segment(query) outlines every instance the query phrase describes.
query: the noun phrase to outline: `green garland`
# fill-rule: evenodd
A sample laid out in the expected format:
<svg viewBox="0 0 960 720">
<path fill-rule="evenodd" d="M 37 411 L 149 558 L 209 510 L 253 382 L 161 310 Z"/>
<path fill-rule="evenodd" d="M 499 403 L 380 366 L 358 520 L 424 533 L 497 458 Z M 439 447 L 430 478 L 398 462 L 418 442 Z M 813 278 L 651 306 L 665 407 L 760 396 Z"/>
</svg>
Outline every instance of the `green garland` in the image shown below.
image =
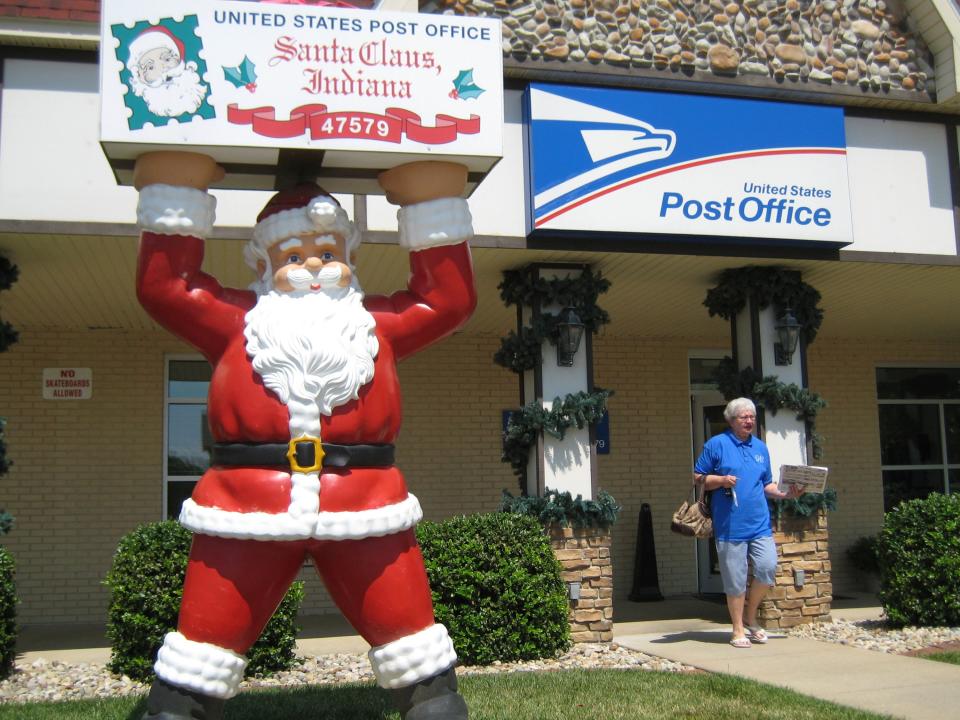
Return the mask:
<svg viewBox="0 0 960 720">
<path fill-rule="evenodd" d="M 585 268 L 580 275 L 575 277 L 546 279 L 537 277 L 530 268 L 504 271 L 502 281 L 499 285 L 500 296 L 506 305 L 535 306 L 558 305 L 564 307 L 574 307 L 586 329 L 593 333 L 610 320 L 608 313 L 596 304 L 597 298 L 609 289 L 611 283 L 598 273 L 594 275 L 590 268 Z M 500 348 L 494 355 L 494 362 L 519 374 L 539 366 L 542 361 L 542 347 L 544 340 L 556 345 L 558 333 L 557 327 L 559 320 L 557 315 L 544 312 L 528 326 L 521 328 L 519 333 L 512 331 L 502 339 Z"/>
<path fill-rule="evenodd" d="M 790 308 L 802 327 L 802 335 L 806 344 L 812 343 L 823 321 L 823 312 L 818 305 L 821 297 L 818 291 L 801 280 L 798 272 L 770 266 L 749 266 L 727 269 L 722 272 L 717 286 L 709 290 L 703 303 L 707 308 L 711 317 L 715 315 L 730 320 L 745 307 L 751 295 L 756 299 L 761 310 L 773 304 L 779 310 Z"/>
<path fill-rule="evenodd" d="M 815 420 L 819 411 L 828 406 L 827 402 L 818 394 L 795 384 L 782 383 L 774 376 L 762 376 L 750 367 L 737 371 L 733 359 L 726 355 L 715 368 L 713 376 L 721 393 L 727 401 L 740 397 L 749 397 L 774 415 L 781 409 L 785 408 L 795 411 L 797 420 L 806 423 L 811 438 L 813 458 L 817 460 L 823 459 L 823 436 L 815 432 Z"/>
<path fill-rule="evenodd" d="M 738 372 L 732 358 L 726 355 L 719 363 L 713 372 L 720 391 L 728 401 L 737 397 L 749 397 L 761 404 L 773 414 L 784 407 L 793 410 L 797 413 L 797 420 L 813 423 L 819 411 L 827 406 L 827 402 L 818 394 L 795 384 L 782 383 L 774 376 L 762 376 L 749 366 Z"/>
<path fill-rule="evenodd" d="M 5 257 L 0 255 L 0 291 L 10 289 L 19 277 L 18 267 Z M 19 339 L 19 334 L 9 322 L 0 320 L 0 352 L 4 352 Z M 4 432 L 6 423 L 6 418 L 0 418 L 0 476 L 5 476 L 13 462 L 7 458 Z M 12 528 L 14 518 L 0 507 L 0 536 L 7 534 Z"/>
<path fill-rule="evenodd" d="M 803 341 L 809 346 L 814 340 L 823 320 L 823 310 L 818 306 L 821 296 L 816 289 L 802 281 L 799 272 L 768 266 L 747 266 L 724 270 L 716 287 L 708 290 L 704 303 L 711 316 L 717 315 L 728 320 L 736 316 L 746 305 L 751 296 L 755 298 L 761 310 L 773 304 L 778 309 L 790 308 L 800 324 Z M 774 414 L 780 409 L 785 407 L 797 412 L 797 419 L 806 422 L 811 441 L 813 459 L 820 460 L 823 455 L 823 436 L 815 432 L 815 419 L 818 412 L 827 406 L 826 401 L 818 394 L 794 384 L 781 383 L 775 376 L 763 376 L 750 367 L 738 371 L 731 358 L 725 357 L 715 371 L 714 375 L 720 391 L 727 400 L 742 396 L 751 398 Z"/>
<path fill-rule="evenodd" d="M 778 522 L 784 513 L 799 517 L 810 517 L 822 508 L 826 510 L 833 511 L 837 509 L 837 494 L 835 489 L 827 487 L 823 493 L 806 493 L 796 498 L 780 500 L 771 500 L 767 503 L 772 507 L 773 518 Z"/>
<path fill-rule="evenodd" d="M 0 255 L 0 291 L 10 289 L 17 279 L 19 275 L 19 271 L 17 266 L 9 261 L 6 257 Z M 17 332 L 9 322 L 0 320 L 0 352 L 6 351 L 11 345 L 17 342 L 19 336 Z"/>
<path fill-rule="evenodd" d="M 615 523 L 622 507 L 610 494 L 603 490 L 599 490 L 596 500 L 585 500 L 578 494 L 574 499 L 569 491 L 560 492 L 547 488 L 544 496 L 526 496 L 514 497 L 507 490 L 503 490 L 499 511 L 531 516 L 538 520 L 544 526 L 555 524 L 565 527 L 572 526 L 577 528 L 592 527 L 608 528 Z"/>
<path fill-rule="evenodd" d="M 597 388 L 593 393 L 581 392 L 568 395 L 562 400 L 558 397 L 554 399 L 551 409 L 547 410 L 539 402 L 535 401 L 512 413 L 508 422 L 503 441 L 502 460 L 510 463 L 515 475 L 522 480 L 525 477 L 530 448 L 534 446 L 540 433 L 544 432 L 562 441 L 568 428 L 575 426 L 580 430 L 587 425 L 598 422 L 606 410 L 606 399 L 612 395 L 614 391 Z"/>
</svg>

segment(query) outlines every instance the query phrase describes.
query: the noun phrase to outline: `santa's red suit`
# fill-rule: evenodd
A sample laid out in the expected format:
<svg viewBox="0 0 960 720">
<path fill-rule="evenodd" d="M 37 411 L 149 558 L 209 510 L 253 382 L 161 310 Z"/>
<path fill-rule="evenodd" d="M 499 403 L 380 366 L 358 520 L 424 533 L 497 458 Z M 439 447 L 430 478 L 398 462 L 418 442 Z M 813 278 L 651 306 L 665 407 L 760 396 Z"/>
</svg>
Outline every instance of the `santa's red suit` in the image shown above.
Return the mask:
<svg viewBox="0 0 960 720">
<path fill-rule="evenodd" d="M 195 533 L 177 632 L 168 634 L 156 665 L 157 676 L 171 684 L 209 696 L 228 698 L 236 693 L 246 662 L 244 658 L 309 554 L 339 609 L 372 646 L 369 656 L 379 684 L 390 689 L 409 686 L 450 668 L 457 660 L 445 627 L 434 622 L 429 586 L 413 530 L 422 513 L 397 467 L 323 467 L 311 472 L 279 467 L 228 467 L 212 464 L 183 508 L 179 521 Z M 210 429 L 215 443 L 286 443 L 302 434 L 343 445 L 394 443 L 400 426 L 401 400 L 395 363 L 456 330 L 470 315 L 477 301 L 467 240 L 472 234 L 470 213 L 462 198 L 446 198 L 403 208 L 399 214 L 401 244 L 411 250 L 408 288 L 389 297 L 365 297 L 363 303 L 376 321 L 377 352 L 371 380 L 359 388 L 358 397 L 333 408 L 330 415 L 299 405 L 291 411 L 254 370 L 246 348 L 245 317 L 258 300 L 254 292 L 224 288 L 200 270 L 205 237 L 213 226 L 214 198 L 200 190 L 153 184 L 141 190 L 137 216 L 142 231 L 136 291 L 143 306 L 158 323 L 202 352 L 213 367 L 207 410 Z M 303 231 L 297 210 L 284 210 L 279 217 L 291 219 L 290 236 Z"/>
</svg>

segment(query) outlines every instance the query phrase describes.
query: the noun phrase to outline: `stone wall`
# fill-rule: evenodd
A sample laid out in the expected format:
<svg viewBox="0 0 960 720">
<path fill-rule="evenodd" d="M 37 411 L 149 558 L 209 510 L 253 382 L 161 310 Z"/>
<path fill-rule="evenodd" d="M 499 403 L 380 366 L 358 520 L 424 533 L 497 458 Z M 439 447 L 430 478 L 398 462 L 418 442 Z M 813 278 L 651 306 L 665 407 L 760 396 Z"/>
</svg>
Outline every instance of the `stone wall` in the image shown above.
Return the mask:
<svg viewBox="0 0 960 720">
<path fill-rule="evenodd" d="M 867 93 L 884 96 L 891 92 L 920 96 L 933 89 L 933 57 L 921 38 L 911 31 L 905 11 L 884 0 L 708 0 L 629 0 L 440 0 L 439 7 L 447 13 L 501 17 L 503 24 L 503 54 L 509 62 L 524 64 L 543 62 L 551 69 L 616 72 L 625 68 L 645 75 L 697 80 L 736 77 L 768 87 Z"/>
<path fill-rule="evenodd" d="M 767 629 L 784 629 L 802 624 L 831 621 L 832 583 L 831 563 L 828 552 L 829 537 L 825 512 L 821 509 L 816 515 L 809 518 L 782 517 L 774 526 L 774 537 L 778 550 L 778 564 L 775 585 L 759 610 L 759 620 Z M 801 569 L 805 575 L 802 586 L 797 583 L 795 573 Z"/>
<path fill-rule="evenodd" d="M 593 528 L 566 528 L 551 525 L 548 531 L 552 547 L 563 568 L 561 576 L 565 583 L 580 583 L 579 599 L 569 599 L 569 618 L 571 629 L 571 639 L 575 642 L 610 642 L 613 636 L 613 567 L 610 555 L 611 537 L 609 529 Z"/>
</svg>

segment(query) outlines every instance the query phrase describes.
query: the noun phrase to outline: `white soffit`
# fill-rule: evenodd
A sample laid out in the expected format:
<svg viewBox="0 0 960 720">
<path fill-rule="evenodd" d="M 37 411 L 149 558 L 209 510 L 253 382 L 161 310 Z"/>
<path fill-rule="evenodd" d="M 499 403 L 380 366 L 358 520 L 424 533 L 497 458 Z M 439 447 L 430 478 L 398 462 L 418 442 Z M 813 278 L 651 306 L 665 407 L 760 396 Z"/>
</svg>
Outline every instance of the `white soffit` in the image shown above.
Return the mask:
<svg viewBox="0 0 960 720">
<path fill-rule="evenodd" d="M 904 0 L 904 6 L 907 11 L 911 25 L 922 37 L 934 55 L 937 104 L 941 108 L 960 112 L 960 97 L 956 64 L 960 51 L 960 13 L 952 0 Z"/>
</svg>

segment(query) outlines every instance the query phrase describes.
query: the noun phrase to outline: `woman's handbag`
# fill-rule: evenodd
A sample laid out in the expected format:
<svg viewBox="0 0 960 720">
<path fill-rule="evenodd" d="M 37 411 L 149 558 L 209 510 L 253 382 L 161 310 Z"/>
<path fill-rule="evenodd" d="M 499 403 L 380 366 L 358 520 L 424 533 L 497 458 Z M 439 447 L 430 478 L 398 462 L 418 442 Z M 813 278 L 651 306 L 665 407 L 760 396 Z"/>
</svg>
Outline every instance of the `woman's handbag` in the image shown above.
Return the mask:
<svg viewBox="0 0 960 720">
<path fill-rule="evenodd" d="M 685 536 L 706 539 L 711 537 L 713 533 L 713 528 L 710 510 L 707 500 L 704 496 L 703 483 L 697 483 L 691 491 L 692 497 L 686 500 L 673 515 L 671 525 L 671 530 Z"/>
</svg>

